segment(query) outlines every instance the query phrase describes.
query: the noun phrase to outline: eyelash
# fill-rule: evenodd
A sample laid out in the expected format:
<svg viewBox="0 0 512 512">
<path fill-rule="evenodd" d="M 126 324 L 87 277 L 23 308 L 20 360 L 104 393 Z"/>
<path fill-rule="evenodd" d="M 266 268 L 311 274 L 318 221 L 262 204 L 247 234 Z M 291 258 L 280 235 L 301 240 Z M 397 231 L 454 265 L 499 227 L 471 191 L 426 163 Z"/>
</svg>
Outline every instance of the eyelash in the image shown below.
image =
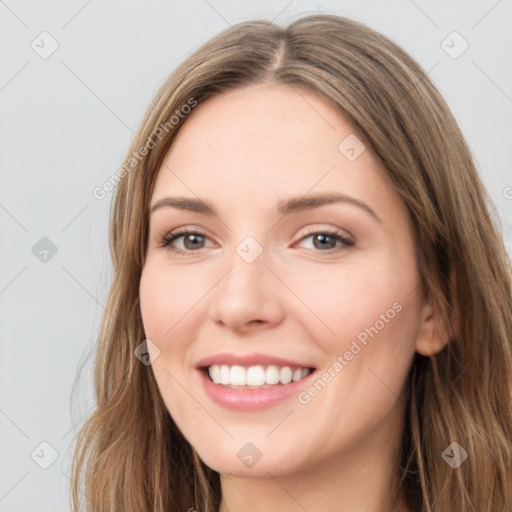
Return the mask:
<svg viewBox="0 0 512 512">
<path fill-rule="evenodd" d="M 184 256 L 188 256 L 195 252 L 198 252 L 201 248 L 196 251 L 179 249 L 171 246 L 172 242 L 185 235 L 192 234 L 207 238 L 207 236 L 199 231 L 192 229 L 184 228 L 170 233 L 161 238 L 159 247 L 165 248 L 171 252 Z M 330 230 L 315 230 L 311 229 L 298 241 L 302 241 L 312 235 L 319 235 L 317 234 L 327 235 L 342 243 L 342 247 L 334 248 L 324 251 L 313 249 L 313 251 L 322 253 L 331 254 L 334 252 L 354 246 L 355 242 L 345 237 L 336 231 Z"/>
</svg>

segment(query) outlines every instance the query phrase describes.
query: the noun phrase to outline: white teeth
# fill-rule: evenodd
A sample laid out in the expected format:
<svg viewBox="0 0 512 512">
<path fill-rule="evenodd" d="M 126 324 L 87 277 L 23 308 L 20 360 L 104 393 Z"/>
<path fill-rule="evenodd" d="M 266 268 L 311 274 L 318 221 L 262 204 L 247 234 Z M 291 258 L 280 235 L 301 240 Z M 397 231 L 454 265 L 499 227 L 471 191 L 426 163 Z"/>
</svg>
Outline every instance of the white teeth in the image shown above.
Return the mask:
<svg viewBox="0 0 512 512">
<path fill-rule="evenodd" d="M 217 365 L 213 365 L 209 367 L 209 374 L 211 379 L 215 384 L 219 384 L 221 381 L 221 368 Z"/>
<path fill-rule="evenodd" d="M 231 366 L 230 373 L 230 384 L 234 385 L 243 386 L 247 384 L 247 378 L 245 369 L 243 367 L 234 365 L 236 366 Z"/>
<path fill-rule="evenodd" d="M 220 368 L 220 382 L 216 382 L 224 385 L 228 385 L 230 382 L 230 367 L 226 365 L 222 365 Z M 216 366 L 218 365 L 213 365 Z"/>
<path fill-rule="evenodd" d="M 247 376 L 246 380 L 246 384 L 252 386 L 260 386 L 265 385 L 266 373 L 262 366 L 252 366 L 247 369 L 246 376 Z"/>
<path fill-rule="evenodd" d="M 280 372 L 278 367 L 274 365 L 271 365 L 267 367 L 266 372 L 265 382 L 270 385 L 273 385 L 279 383 Z"/>
<path fill-rule="evenodd" d="M 290 367 L 282 367 L 280 371 L 280 382 L 283 384 L 288 384 L 292 381 L 293 373 Z"/>
<path fill-rule="evenodd" d="M 312 371 L 308 368 L 303 368 L 279 367 L 275 365 L 270 365 L 266 367 L 258 365 L 247 367 L 236 365 L 231 366 L 214 364 L 208 368 L 208 372 L 212 381 L 216 384 L 232 387 L 253 388 L 267 387 L 279 384 L 285 385 L 302 379 L 309 375 Z"/>
</svg>

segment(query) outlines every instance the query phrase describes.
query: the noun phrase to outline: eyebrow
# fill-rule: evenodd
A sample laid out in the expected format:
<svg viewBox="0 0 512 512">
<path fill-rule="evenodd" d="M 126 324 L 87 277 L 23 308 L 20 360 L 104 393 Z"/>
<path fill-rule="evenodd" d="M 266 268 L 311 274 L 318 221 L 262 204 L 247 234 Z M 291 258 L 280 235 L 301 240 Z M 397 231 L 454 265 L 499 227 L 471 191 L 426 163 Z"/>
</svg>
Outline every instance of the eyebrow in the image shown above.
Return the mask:
<svg viewBox="0 0 512 512">
<path fill-rule="evenodd" d="M 344 203 L 359 207 L 376 219 L 377 221 L 382 222 L 374 210 L 362 201 L 345 194 L 339 193 L 320 193 L 306 196 L 298 196 L 279 201 L 277 204 L 277 211 L 283 215 L 287 215 L 317 208 L 326 205 L 336 203 Z M 191 211 L 210 216 L 218 216 L 218 213 L 211 203 L 203 200 L 185 197 L 173 197 L 169 196 L 161 199 L 156 202 L 151 206 L 150 213 L 164 207 L 171 207 Z"/>
</svg>

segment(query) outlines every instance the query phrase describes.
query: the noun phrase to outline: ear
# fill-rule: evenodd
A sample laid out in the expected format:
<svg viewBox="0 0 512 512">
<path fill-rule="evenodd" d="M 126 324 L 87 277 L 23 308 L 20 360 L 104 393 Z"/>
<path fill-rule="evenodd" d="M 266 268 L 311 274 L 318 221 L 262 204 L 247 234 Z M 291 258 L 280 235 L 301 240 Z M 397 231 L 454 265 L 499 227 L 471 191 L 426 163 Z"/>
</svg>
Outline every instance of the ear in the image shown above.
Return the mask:
<svg viewBox="0 0 512 512">
<path fill-rule="evenodd" d="M 421 312 L 420 324 L 416 341 L 416 351 L 423 356 L 433 356 L 445 347 L 451 338 L 449 326 L 442 316 L 439 310 L 435 308 L 431 299 L 425 299 Z"/>
</svg>

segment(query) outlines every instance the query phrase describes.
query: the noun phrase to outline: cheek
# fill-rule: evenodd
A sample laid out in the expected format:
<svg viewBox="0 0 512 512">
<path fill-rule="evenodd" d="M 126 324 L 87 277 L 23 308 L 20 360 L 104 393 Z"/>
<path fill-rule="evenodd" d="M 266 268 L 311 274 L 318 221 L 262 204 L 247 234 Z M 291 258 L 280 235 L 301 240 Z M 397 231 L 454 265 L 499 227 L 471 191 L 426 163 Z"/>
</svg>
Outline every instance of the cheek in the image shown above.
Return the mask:
<svg viewBox="0 0 512 512">
<path fill-rule="evenodd" d="M 352 272 L 350 277 L 331 279 L 331 292 L 321 294 L 312 286 L 308 304 L 324 321 L 313 330 L 309 321 L 309 332 L 325 355 L 324 362 L 318 376 L 325 384 L 315 382 L 299 398 L 299 402 L 306 405 L 314 428 L 322 429 L 325 421 L 330 422 L 330 428 L 340 436 L 335 435 L 329 448 L 336 450 L 340 439 L 362 436 L 381 422 L 395 409 L 404 387 L 414 352 L 418 317 L 418 305 L 416 293 L 411 293 L 410 283 L 393 278 L 380 267 L 380 272 L 368 269 L 367 274 Z M 330 410 L 328 421 L 323 414 L 325 410 Z M 334 332 L 328 331 L 324 323 Z M 408 273 L 404 268 L 403 277 Z"/>
<path fill-rule="evenodd" d="M 199 299 L 205 293 L 196 285 L 200 281 L 191 280 L 188 273 L 167 268 L 165 263 L 150 259 L 146 263 L 141 276 L 140 285 L 140 305 L 145 334 L 159 349 L 159 355 L 153 362 L 151 367 L 163 400 L 168 410 L 180 427 L 187 431 L 187 425 L 182 425 L 180 420 L 184 418 L 188 420 L 202 422 L 200 412 L 190 407 L 190 397 L 184 389 L 182 383 L 186 382 L 187 352 L 192 334 L 191 326 L 198 323 L 194 316 L 197 312 Z"/>
<path fill-rule="evenodd" d="M 401 311 L 405 303 L 412 304 L 415 298 L 410 292 L 411 284 L 415 278 L 413 268 L 410 273 L 407 268 L 394 269 L 390 263 L 374 261 L 372 265 L 330 266 L 321 267 L 315 272 L 310 271 L 298 276 L 291 274 L 285 278 L 292 286 L 297 295 L 308 309 L 304 317 L 304 322 L 308 321 L 308 326 L 315 326 L 317 338 L 331 344 L 336 340 L 351 340 L 375 325 L 379 331 L 399 317 L 403 317 Z M 360 337 L 364 339 L 364 334 Z"/>
<path fill-rule="evenodd" d="M 140 283 L 140 304 L 145 333 L 147 337 L 160 344 L 165 340 L 173 337 L 173 333 L 178 329 L 180 323 L 193 312 L 194 306 L 198 304 L 204 292 L 200 284 L 201 279 L 193 279 L 188 273 L 178 270 L 173 271 L 156 260 L 149 260 L 143 268 Z"/>
<path fill-rule="evenodd" d="M 165 402 L 171 412 L 189 402 L 189 398 L 180 386 L 192 373 L 191 348 L 206 317 L 205 307 L 207 303 L 205 295 L 212 286 L 210 279 L 191 268 L 185 268 L 178 265 L 170 266 L 157 255 L 147 261 L 143 269 L 140 282 L 140 304 L 145 336 L 159 348 L 159 355 L 152 364 L 152 369 Z M 173 397 L 172 403 L 167 399 Z"/>
<path fill-rule="evenodd" d="M 419 305 L 416 269 L 413 258 L 405 259 L 392 256 L 374 259 L 372 263 L 362 261 L 360 265 L 329 267 L 322 269 L 313 276 L 296 280 L 298 294 L 306 299 L 307 307 L 316 314 L 316 318 L 310 313 L 302 317 L 303 327 L 316 342 L 325 354 L 325 368 L 331 368 L 336 361 L 340 363 L 333 372 L 337 375 L 344 373 L 344 378 L 337 380 L 336 386 L 351 386 L 359 390 L 358 397 L 375 396 L 375 386 L 386 390 L 379 378 L 389 387 L 399 393 L 414 354 L 419 315 Z"/>
</svg>

